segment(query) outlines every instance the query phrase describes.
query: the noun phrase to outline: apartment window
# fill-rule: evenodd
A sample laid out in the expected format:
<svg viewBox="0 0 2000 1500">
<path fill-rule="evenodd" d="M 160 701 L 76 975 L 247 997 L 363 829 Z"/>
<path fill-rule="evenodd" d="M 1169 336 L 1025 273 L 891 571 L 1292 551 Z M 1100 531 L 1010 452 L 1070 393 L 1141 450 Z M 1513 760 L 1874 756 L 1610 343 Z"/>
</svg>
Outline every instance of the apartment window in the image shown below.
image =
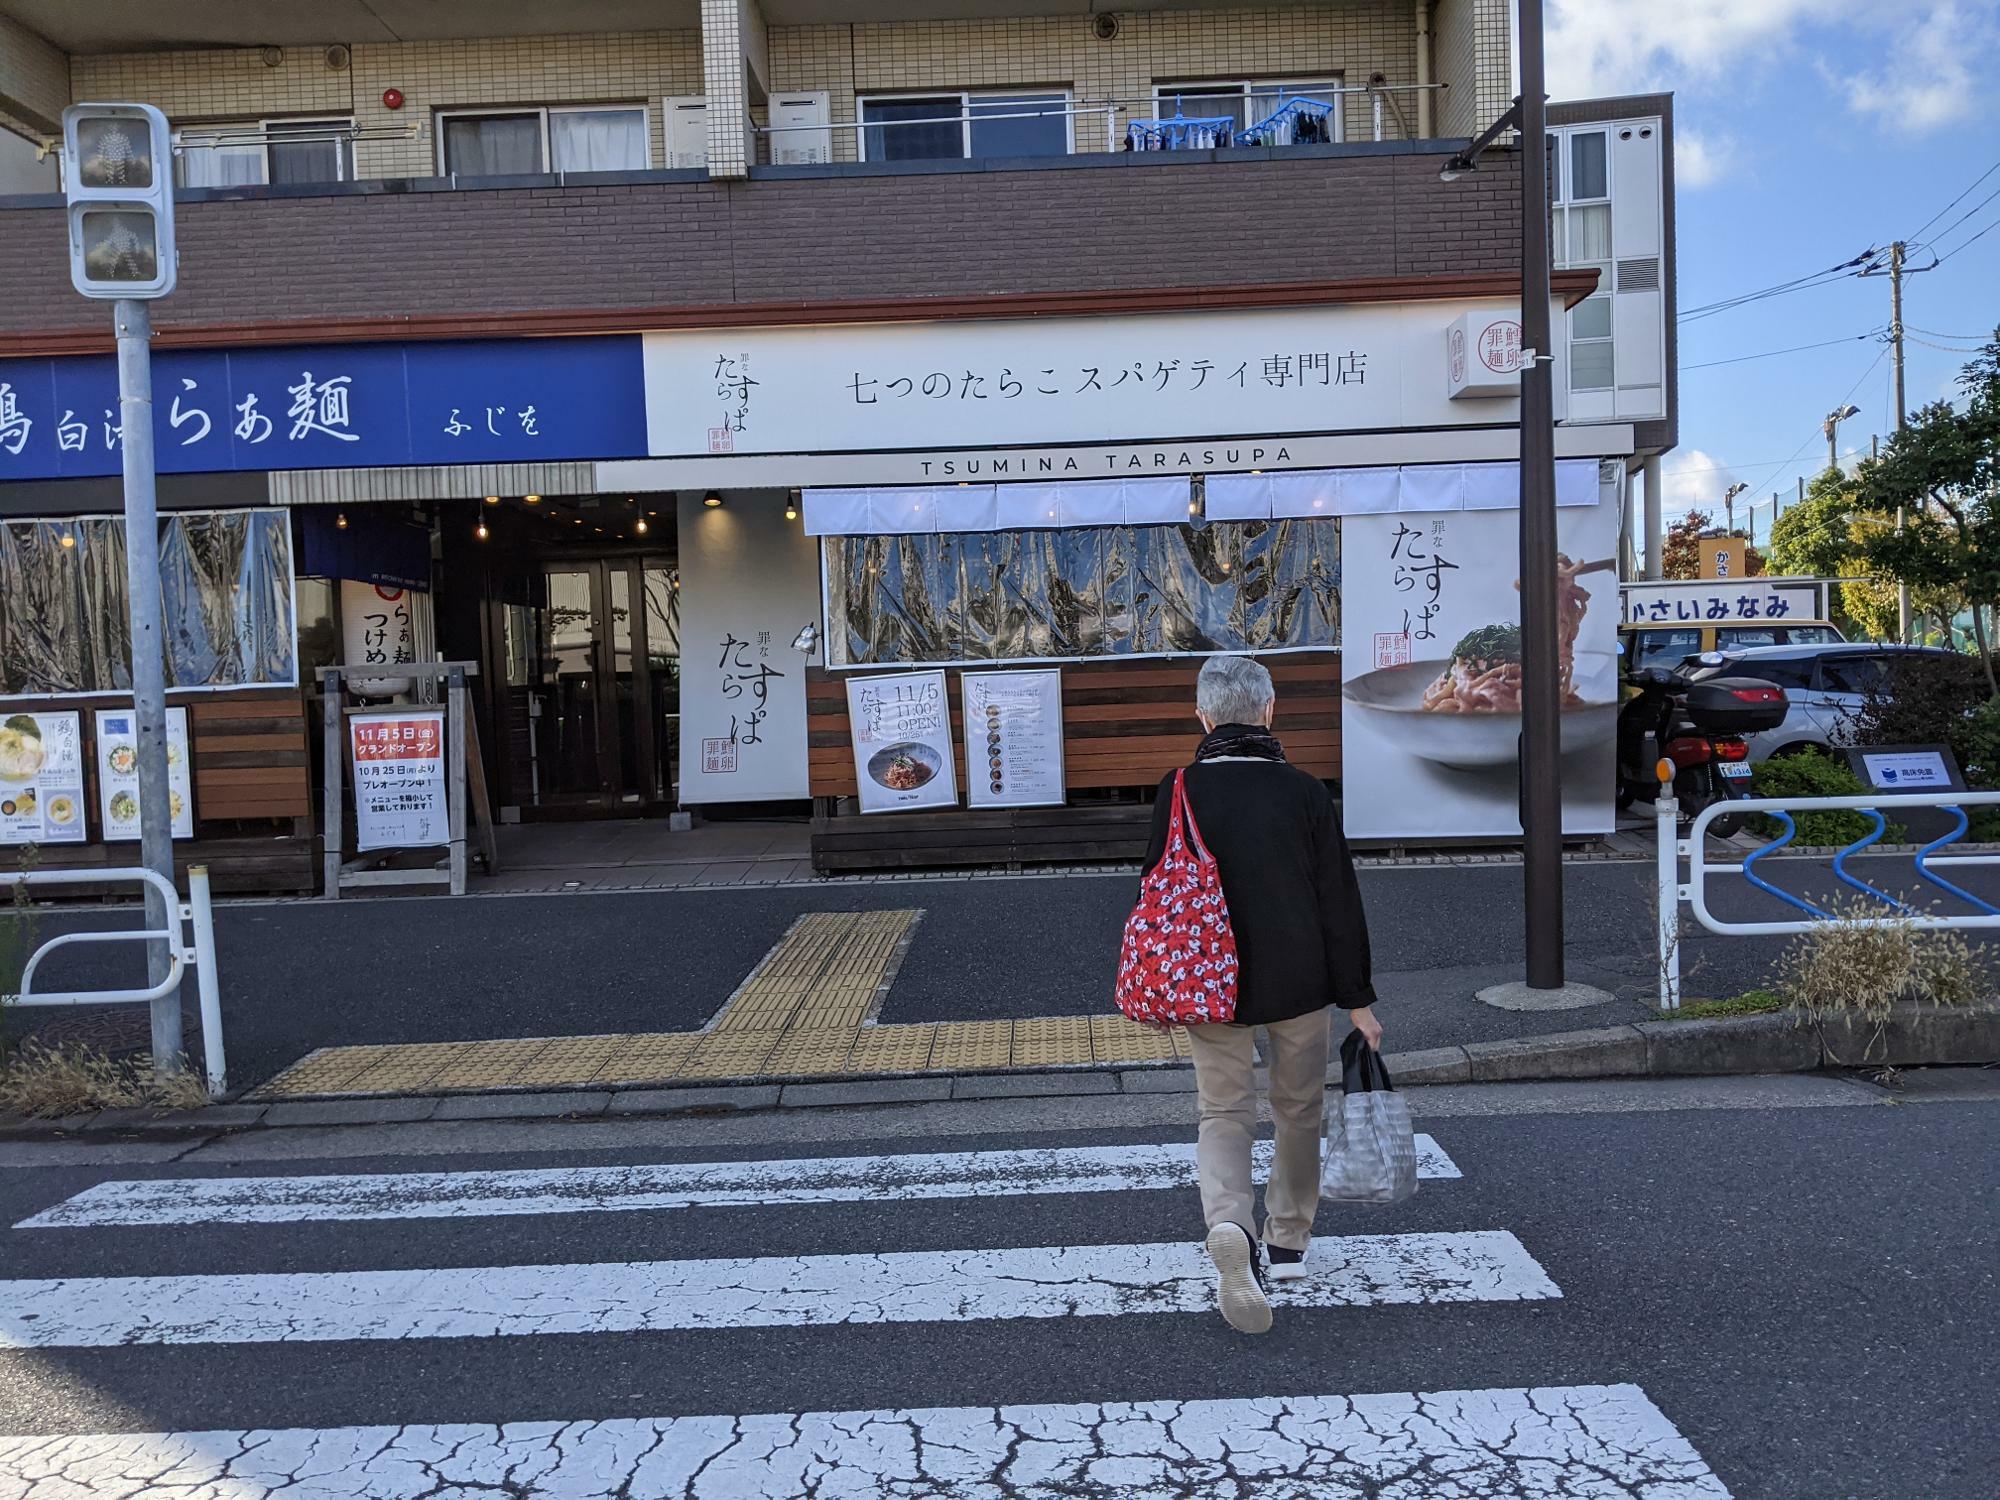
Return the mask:
<svg viewBox="0 0 2000 1500">
<path fill-rule="evenodd" d="M 1156 118 L 1171 119 L 1177 112 L 1185 118 L 1231 118 L 1237 130 L 1248 129 L 1273 116 L 1290 100 L 1303 98 L 1323 102 L 1331 108 L 1327 118 L 1328 138 L 1334 142 L 1344 138 L 1339 103 L 1340 80 L 1336 77 L 1296 81 L 1215 81 L 1155 85 L 1154 92 Z M 1285 139 L 1278 144 L 1295 144 L 1296 139 Z"/>
<path fill-rule="evenodd" d="M 977 159 L 1067 155 L 1074 149 L 1069 91 L 989 93 L 944 92 L 862 98 L 862 159 L 871 161 Z"/>
<path fill-rule="evenodd" d="M 584 106 L 485 111 L 450 111 L 439 115 L 440 169 L 447 175 L 478 177 L 556 173 L 644 170 L 650 165 L 649 122 L 645 106 Z"/>
<path fill-rule="evenodd" d="M 1554 260 L 1559 268 L 1596 269 L 1600 275 L 1596 291 L 1570 313 L 1570 389 L 1577 391 L 1611 390 L 1616 383 L 1612 336 L 1612 233 L 1607 130 L 1595 129 L 1554 135 L 1556 146 L 1552 177 L 1556 190 L 1552 229 Z"/>
<path fill-rule="evenodd" d="M 176 166 L 176 184 L 188 188 L 213 188 L 270 184 L 318 183 L 350 180 L 355 176 L 351 120 L 343 118 L 265 120 L 237 125 L 194 126 L 183 131 Z"/>
</svg>

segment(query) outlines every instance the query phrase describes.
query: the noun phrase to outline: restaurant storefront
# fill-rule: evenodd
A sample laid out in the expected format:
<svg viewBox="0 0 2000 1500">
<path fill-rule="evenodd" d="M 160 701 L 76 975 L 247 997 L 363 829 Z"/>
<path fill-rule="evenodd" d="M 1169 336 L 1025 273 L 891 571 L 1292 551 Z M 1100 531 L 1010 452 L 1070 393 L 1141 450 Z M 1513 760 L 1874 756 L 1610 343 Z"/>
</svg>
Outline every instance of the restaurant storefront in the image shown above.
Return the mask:
<svg viewBox="0 0 2000 1500">
<path fill-rule="evenodd" d="M 1279 727 L 1299 762 L 1330 781 L 1342 775 L 1343 587 L 1358 518 L 1417 517 L 1439 556 L 1446 520 L 1511 508 L 1519 330 L 1503 277 L 1465 279 L 1295 308 L 1259 298 L 1134 312 L 694 329 L 587 337 L 158 352 L 155 377 L 169 593 L 170 702 L 190 710 L 192 837 L 243 888 L 305 888 L 313 882 L 317 767 L 314 670 L 339 662 L 389 702 L 423 700 L 433 687 L 394 675 L 399 661 L 470 660 L 480 780 L 502 821 L 765 806 L 813 813 L 822 868 L 1127 855 L 1152 787 L 1193 738 L 1189 691 L 1201 658 L 1223 650 L 1265 655 L 1282 685 Z M 115 706 L 130 683 L 120 654 L 123 599 L 109 359 L 0 360 L 0 708 L 30 716 Z M 1600 423 L 1560 429 L 1565 512 L 1603 517 L 1589 545 L 1615 557 L 1630 424 Z M 1452 591 L 1416 578 L 1434 617 L 1368 632 L 1371 668 L 1397 634 L 1420 660 L 1443 630 Z M 81 714 L 83 850 L 109 842 L 93 715 Z M 1500 579 L 1501 608 L 1512 566 L 1484 543 L 1444 568 Z M 264 504 L 202 504 L 256 484 Z M 1574 274 L 1558 279 L 1564 301 L 1589 288 Z M 879 745 L 878 729 L 930 725 Z"/>
</svg>

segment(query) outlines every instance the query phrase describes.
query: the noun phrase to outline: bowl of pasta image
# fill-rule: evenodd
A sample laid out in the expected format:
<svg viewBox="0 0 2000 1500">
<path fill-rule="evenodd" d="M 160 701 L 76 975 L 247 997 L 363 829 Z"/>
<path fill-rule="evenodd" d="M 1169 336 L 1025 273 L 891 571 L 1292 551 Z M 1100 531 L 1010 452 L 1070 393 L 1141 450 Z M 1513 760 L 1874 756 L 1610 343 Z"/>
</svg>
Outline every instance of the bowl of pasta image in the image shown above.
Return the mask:
<svg viewBox="0 0 2000 1500">
<path fill-rule="evenodd" d="M 1515 764 L 1521 730 L 1521 675 L 1517 627 L 1490 627 L 1463 637 L 1451 657 L 1374 670 L 1343 685 L 1343 711 L 1363 718 L 1388 741 L 1423 759 L 1458 769 L 1476 770 Z M 1616 653 L 1575 650 L 1563 674 L 1559 715 L 1561 753 L 1568 755 L 1614 738 L 1618 709 Z"/>
</svg>

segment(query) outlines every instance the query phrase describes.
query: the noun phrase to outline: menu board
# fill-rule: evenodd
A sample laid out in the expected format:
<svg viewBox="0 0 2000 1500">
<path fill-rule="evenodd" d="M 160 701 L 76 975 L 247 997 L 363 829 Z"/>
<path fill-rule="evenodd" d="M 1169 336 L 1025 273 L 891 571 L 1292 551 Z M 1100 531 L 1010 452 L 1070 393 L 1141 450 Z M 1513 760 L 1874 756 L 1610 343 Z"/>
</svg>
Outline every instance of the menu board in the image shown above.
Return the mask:
<svg viewBox="0 0 2000 1500">
<path fill-rule="evenodd" d="M 948 699 L 944 672 L 930 671 L 847 679 L 847 690 L 852 744 L 856 765 L 860 809 L 864 814 L 956 806 L 958 801 Z"/>
<path fill-rule="evenodd" d="M 97 710 L 96 733 L 101 818 L 106 841 L 135 841 L 141 838 L 137 719 L 133 709 Z M 167 754 L 172 838 L 191 839 L 194 833 L 193 799 L 187 710 L 182 707 L 167 708 Z"/>
<path fill-rule="evenodd" d="M 1066 800 L 1060 670 L 963 673 L 964 727 L 968 765 L 968 805 L 975 807 L 1022 807 L 1060 805 Z"/>
<path fill-rule="evenodd" d="M 450 835 L 444 779 L 444 710 L 406 710 L 391 712 L 353 714 L 349 719 L 352 751 L 358 851 L 447 845 Z"/>
<path fill-rule="evenodd" d="M 0 725 L 0 845 L 84 842 L 87 836 L 83 784 L 80 713 L 19 713 L 8 715 Z"/>
</svg>

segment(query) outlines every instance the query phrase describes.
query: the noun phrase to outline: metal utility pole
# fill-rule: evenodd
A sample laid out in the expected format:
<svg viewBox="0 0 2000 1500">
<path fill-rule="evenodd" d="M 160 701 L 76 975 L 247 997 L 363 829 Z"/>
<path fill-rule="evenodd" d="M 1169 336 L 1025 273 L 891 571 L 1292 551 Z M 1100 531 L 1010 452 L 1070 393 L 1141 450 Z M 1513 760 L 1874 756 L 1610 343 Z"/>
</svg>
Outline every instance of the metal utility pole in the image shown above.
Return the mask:
<svg viewBox="0 0 2000 1500">
<path fill-rule="evenodd" d="M 1521 52 L 1522 250 L 1521 308 L 1524 346 L 1532 352 L 1521 372 L 1520 425 L 1520 580 L 1523 669 L 1520 808 L 1524 842 L 1526 982 L 1533 989 L 1558 989 L 1564 985 L 1564 917 L 1562 901 L 1559 664 L 1557 621 L 1557 519 L 1555 502 L 1550 265 L 1550 214 L 1542 0 L 1519 0 L 1518 25 Z"/>
<path fill-rule="evenodd" d="M 152 332 L 149 307 L 143 300 L 121 300 L 114 303 L 122 437 L 123 488 L 133 692 L 137 742 L 142 864 L 174 883 L 167 742 L 150 350 Z M 152 1053 L 157 1070 L 178 1071 L 183 1048 L 181 1000 L 177 991 L 153 1002 L 151 1009 Z M 167 932 L 176 918 L 157 889 L 149 885 L 145 893 L 148 929 Z M 149 984 L 157 985 L 167 977 L 171 960 L 165 942 L 148 943 Z"/>
<path fill-rule="evenodd" d="M 1901 240 L 1893 243 L 1890 250 L 1890 269 L 1892 312 L 1890 331 L 1893 355 L 1894 397 L 1898 434 L 1904 430 L 1906 423 L 1905 396 L 1905 355 L 1902 301 L 1902 285 L 1906 246 Z M 1910 590 L 1906 582 L 1898 582 L 1898 640 L 1907 644 L 1910 638 L 1911 610 Z M 1899 505 L 1895 528 L 1901 533 L 1905 524 L 1905 510 Z"/>
</svg>

